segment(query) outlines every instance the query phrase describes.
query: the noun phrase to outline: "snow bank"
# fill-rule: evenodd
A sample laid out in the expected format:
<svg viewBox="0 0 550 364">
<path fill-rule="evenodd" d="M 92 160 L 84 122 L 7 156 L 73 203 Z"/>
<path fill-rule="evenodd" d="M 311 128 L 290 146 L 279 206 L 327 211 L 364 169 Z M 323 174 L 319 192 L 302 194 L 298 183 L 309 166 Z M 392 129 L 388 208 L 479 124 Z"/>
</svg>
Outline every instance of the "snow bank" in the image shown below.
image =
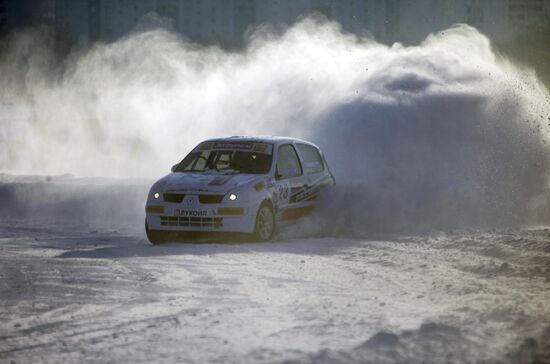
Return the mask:
<svg viewBox="0 0 550 364">
<path fill-rule="evenodd" d="M 29 228 L 37 224 L 41 226 L 45 223 L 103 229 L 142 230 L 145 216 L 144 209 L 147 191 L 150 186 L 149 181 L 137 180 L 76 178 L 67 176 L 55 177 L 25 176 L 4 175 L 0 175 L 0 220 L 24 220 Z"/>
</svg>

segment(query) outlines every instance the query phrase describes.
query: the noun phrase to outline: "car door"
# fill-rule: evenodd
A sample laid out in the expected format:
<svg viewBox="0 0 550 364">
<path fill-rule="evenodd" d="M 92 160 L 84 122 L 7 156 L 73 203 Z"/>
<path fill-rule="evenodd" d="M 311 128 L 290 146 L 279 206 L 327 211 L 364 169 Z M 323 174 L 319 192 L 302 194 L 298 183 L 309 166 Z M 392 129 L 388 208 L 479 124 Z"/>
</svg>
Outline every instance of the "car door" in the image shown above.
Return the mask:
<svg viewBox="0 0 550 364">
<path fill-rule="evenodd" d="M 333 183 L 332 177 L 325 165 L 324 161 L 318 149 L 312 145 L 297 143 L 296 146 L 300 156 L 305 175 L 307 178 L 307 187 L 301 195 L 297 196 L 300 201 L 308 201 L 310 202 L 317 198 L 322 188 L 328 185 L 332 185 Z"/>
<path fill-rule="evenodd" d="M 278 214 L 281 220 L 287 220 L 295 218 L 297 213 L 296 209 L 300 207 L 296 198 L 299 193 L 302 192 L 307 184 L 307 177 L 304 173 L 299 157 L 294 146 L 290 143 L 279 146 L 277 155 L 276 174 L 275 172 L 276 181 Z"/>
</svg>

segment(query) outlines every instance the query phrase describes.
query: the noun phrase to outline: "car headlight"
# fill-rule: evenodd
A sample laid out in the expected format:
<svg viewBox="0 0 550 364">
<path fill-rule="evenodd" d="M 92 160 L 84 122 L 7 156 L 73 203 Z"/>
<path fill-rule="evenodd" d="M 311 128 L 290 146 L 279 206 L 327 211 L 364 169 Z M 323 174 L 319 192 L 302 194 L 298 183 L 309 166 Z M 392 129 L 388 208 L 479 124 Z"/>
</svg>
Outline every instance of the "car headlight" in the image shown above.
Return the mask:
<svg viewBox="0 0 550 364">
<path fill-rule="evenodd" d="M 156 200 L 160 199 L 164 190 L 165 185 L 166 183 L 162 181 L 156 181 L 158 182 L 154 183 L 152 187 L 150 188 L 148 198 Z"/>
<path fill-rule="evenodd" d="M 237 186 L 229 191 L 224 195 L 223 202 L 233 204 L 241 204 L 250 202 L 252 197 L 254 197 L 250 192 L 257 193 L 252 187 L 252 192 L 249 185 L 245 186 Z"/>
<path fill-rule="evenodd" d="M 249 195 L 248 191 L 244 190 L 241 187 L 240 189 L 236 189 L 225 194 L 224 199 L 223 197 L 223 202 L 228 203 L 234 204 L 235 203 L 245 203 L 249 201 Z"/>
</svg>

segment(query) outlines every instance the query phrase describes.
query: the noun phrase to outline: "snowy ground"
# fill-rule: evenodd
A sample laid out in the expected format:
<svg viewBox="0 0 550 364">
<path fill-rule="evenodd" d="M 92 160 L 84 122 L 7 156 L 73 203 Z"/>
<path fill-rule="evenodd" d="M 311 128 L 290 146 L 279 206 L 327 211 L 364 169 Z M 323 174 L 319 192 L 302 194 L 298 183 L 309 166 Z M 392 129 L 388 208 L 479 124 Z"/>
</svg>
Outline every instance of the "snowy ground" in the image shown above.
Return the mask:
<svg viewBox="0 0 550 364">
<path fill-rule="evenodd" d="M 50 199 L 42 199 L 35 215 L 32 209 L 39 195 L 60 196 L 57 189 L 32 181 L 13 183 L 5 178 L 0 187 L 0 291 L 0 362 L 211 362 L 228 363 L 313 362 L 318 363 L 351 362 L 391 363 L 395 362 L 506 363 L 550 362 L 550 231 L 543 228 L 490 231 L 449 232 L 422 236 L 365 236 L 281 239 L 271 243 L 193 243 L 150 246 L 139 227 L 78 221 L 66 201 L 57 205 Z M 113 215 L 142 221 L 141 210 L 129 218 L 122 207 Z M 73 194 L 70 200 L 91 209 L 90 200 Z M 95 196 L 105 193 L 104 186 L 93 182 Z M 143 189 L 138 183 L 132 191 L 137 197 Z M 66 188 L 74 192 L 83 187 L 73 184 Z M 49 205 L 55 214 L 42 213 Z M 114 193 L 109 203 L 118 204 Z"/>
</svg>

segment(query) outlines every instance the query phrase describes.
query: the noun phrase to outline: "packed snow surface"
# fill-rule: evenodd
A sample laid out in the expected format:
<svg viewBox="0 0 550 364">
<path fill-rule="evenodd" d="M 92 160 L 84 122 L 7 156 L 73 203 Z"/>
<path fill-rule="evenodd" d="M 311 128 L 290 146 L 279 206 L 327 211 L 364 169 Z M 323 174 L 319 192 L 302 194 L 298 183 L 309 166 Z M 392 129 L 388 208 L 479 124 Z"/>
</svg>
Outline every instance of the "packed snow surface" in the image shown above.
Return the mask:
<svg viewBox="0 0 550 364">
<path fill-rule="evenodd" d="M 461 363 L 468 362 L 513 363 L 550 362 L 550 231 L 544 228 L 433 232 L 419 235 L 375 234 L 352 232 L 314 237 L 299 227 L 283 231 L 274 242 L 264 243 L 231 241 L 227 243 L 213 237 L 152 247 L 142 232 L 143 213 L 127 214 L 143 204 L 143 199 L 136 198 L 149 186 L 143 181 L 3 176 L 0 193 L 3 203 L 0 215 L 0 361 L 29 362 L 171 362 L 268 363 L 275 362 L 356 363 L 431 362 Z M 23 205 L 31 196 L 45 196 L 36 212 Z M 126 190 L 129 198 L 116 200 Z"/>
</svg>

